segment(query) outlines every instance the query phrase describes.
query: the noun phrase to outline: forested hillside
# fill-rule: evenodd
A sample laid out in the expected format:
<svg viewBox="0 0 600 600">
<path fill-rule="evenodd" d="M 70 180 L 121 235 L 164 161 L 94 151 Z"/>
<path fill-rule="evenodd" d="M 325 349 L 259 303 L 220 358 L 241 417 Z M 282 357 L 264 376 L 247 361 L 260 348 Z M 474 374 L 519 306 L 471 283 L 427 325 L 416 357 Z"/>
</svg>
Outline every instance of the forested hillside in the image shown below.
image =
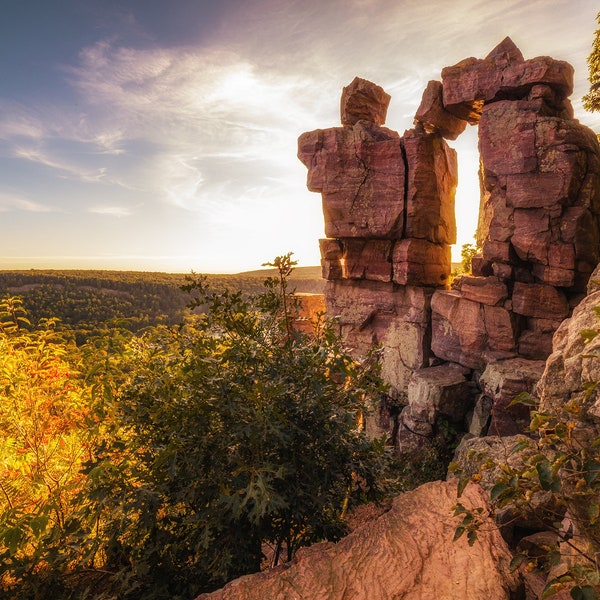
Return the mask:
<svg viewBox="0 0 600 600">
<path fill-rule="evenodd" d="M 0 296 L 20 296 L 31 321 L 36 326 L 41 320 L 55 317 L 59 319 L 63 328 L 76 330 L 80 341 L 88 335 L 109 324 L 119 323 L 120 327 L 136 331 L 148 326 L 179 323 L 188 311 L 186 307 L 190 300 L 189 294 L 180 289 L 192 275 L 149 272 L 80 270 L 58 271 L 54 270 L 30 270 L 26 271 L 0 271 Z M 209 284 L 217 289 L 240 290 L 247 294 L 260 291 L 265 278 L 272 274 L 271 270 L 267 269 L 231 275 L 203 275 Z M 319 292 L 324 288 L 319 267 L 306 267 L 295 270 L 290 285 L 300 292 Z"/>
</svg>

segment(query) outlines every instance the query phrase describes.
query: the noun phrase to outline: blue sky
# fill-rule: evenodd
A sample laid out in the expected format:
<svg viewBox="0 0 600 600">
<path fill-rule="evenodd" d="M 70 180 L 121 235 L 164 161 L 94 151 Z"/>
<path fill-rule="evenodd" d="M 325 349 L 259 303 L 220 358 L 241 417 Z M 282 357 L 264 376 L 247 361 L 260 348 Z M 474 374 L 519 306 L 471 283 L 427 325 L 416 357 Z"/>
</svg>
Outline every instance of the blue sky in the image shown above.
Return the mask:
<svg viewBox="0 0 600 600">
<path fill-rule="evenodd" d="M 296 137 L 307 130 L 338 125 L 340 89 L 357 75 L 381 84 L 392 97 L 386 126 L 401 132 L 409 128 L 427 80 L 439 78 L 441 69 L 469 56 L 483 57 L 508 34 L 528 59 L 542 54 L 571 62 L 576 68 L 573 101 L 578 119 L 600 132 L 600 116 L 583 112 L 579 98 L 587 89 L 586 57 L 591 49 L 598 7 L 596 0 L 452 0 L 129 0 L 0 0 L 0 268 L 107 268 L 190 272 L 235 272 L 255 268 L 278 255 L 292 250 L 303 265 L 318 264 L 318 237 L 324 237 L 320 197 L 305 189 L 306 171 L 296 157 Z M 471 127 L 453 144 L 459 152 L 460 182 L 456 205 L 460 244 L 472 241 L 478 210 L 476 129 Z"/>
</svg>

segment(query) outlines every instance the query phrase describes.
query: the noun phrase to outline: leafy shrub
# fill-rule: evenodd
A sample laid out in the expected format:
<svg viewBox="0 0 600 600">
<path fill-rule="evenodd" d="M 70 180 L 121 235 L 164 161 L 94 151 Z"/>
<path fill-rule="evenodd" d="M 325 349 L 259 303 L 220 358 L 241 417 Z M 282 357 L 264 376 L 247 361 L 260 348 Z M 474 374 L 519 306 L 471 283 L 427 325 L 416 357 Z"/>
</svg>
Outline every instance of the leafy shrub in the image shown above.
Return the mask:
<svg viewBox="0 0 600 600">
<path fill-rule="evenodd" d="M 363 414 L 383 390 L 375 354 L 359 364 L 345 352 L 332 324 L 319 319 L 312 334 L 295 331 L 296 305 L 286 289 L 293 264 L 289 255 L 274 260 L 275 276 L 266 280 L 263 293 L 248 295 L 228 290 L 213 291 L 201 278 L 187 286 L 207 311 L 177 327 L 159 326 L 129 340 L 117 329 L 80 347 L 57 334 L 51 325 L 31 332 L 18 298 L 0 306 L 0 343 L 3 351 L 0 428 L 5 439 L 0 448 L 4 499 L 0 505 L 0 599 L 129 599 L 190 598 L 239 575 L 258 570 L 269 546 L 272 565 L 291 558 L 301 546 L 323 539 L 335 540 L 345 533 L 344 513 L 356 503 L 381 497 L 392 487 L 386 471 L 391 461 L 384 440 L 368 441 L 361 428 Z"/>
</svg>

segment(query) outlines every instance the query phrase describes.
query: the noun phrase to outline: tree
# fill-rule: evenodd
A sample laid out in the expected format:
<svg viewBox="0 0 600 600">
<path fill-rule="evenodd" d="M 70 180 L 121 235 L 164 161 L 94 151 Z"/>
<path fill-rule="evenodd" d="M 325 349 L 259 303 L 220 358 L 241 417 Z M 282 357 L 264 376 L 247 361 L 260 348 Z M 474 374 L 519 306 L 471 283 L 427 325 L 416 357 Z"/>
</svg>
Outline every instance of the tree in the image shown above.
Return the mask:
<svg viewBox="0 0 600 600">
<path fill-rule="evenodd" d="M 192 304 L 205 306 L 206 313 L 178 328 L 160 327 L 135 342 L 130 382 L 122 389 L 117 436 L 90 471 L 90 495 L 98 499 L 97 506 L 107 570 L 114 573 L 114 580 L 127 581 L 119 597 L 184 598 L 219 586 L 230 579 L 259 569 L 265 548 L 272 548 L 272 564 L 291 559 L 299 547 L 321 539 L 336 540 L 345 532 L 343 516 L 349 506 L 366 499 L 377 499 L 386 492 L 385 470 L 388 454 L 383 440 L 368 441 L 360 426 L 362 413 L 383 388 L 373 356 L 360 365 L 345 352 L 331 324 L 320 320 L 313 335 L 294 331 L 295 304 L 287 292 L 287 280 L 295 263 L 287 255 L 274 260 L 277 277 L 267 279 L 263 293 L 246 297 L 240 292 L 212 291 L 201 278 L 186 287 L 198 296 Z"/>
<path fill-rule="evenodd" d="M 584 108 L 589 111 L 600 111 L 600 29 L 597 28 L 592 46 L 592 50 L 587 60 L 589 72 L 590 91 L 582 98 Z M 600 12 L 596 18 L 600 25 Z"/>
<path fill-rule="evenodd" d="M 88 598 L 96 583 L 108 574 L 101 572 L 106 563 L 104 549 L 100 547 L 98 512 L 89 495 L 85 467 L 95 456 L 110 425 L 114 394 L 123 375 L 120 369 L 126 334 L 116 327 L 97 339 L 91 339 L 85 347 L 76 347 L 74 336 L 60 330 L 55 319 L 43 320 L 33 328 L 19 296 L 0 299 L 0 599 L 21 600 Z"/>
<path fill-rule="evenodd" d="M 66 544 L 73 515 L 73 499 L 83 484 L 82 465 L 91 455 L 94 445 L 91 421 L 92 408 L 87 388 L 78 369 L 78 355 L 74 344 L 56 332 L 54 320 L 45 321 L 37 330 L 29 331 L 29 322 L 19 297 L 10 297 L 0 300 L 0 598 L 38 598 L 41 586 L 52 598 L 60 587 L 58 565 L 70 562 L 68 556 L 77 544 Z M 48 569 L 49 557 L 57 570 Z"/>
<path fill-rule="evenodd" d="M 472 265 L 472 258 L 481 250 L 477 246 L 469 243 L 462 245 L 461 250 L 461 255 L 462 271 L 467 274 L 471 273 Z"/>
</svg>

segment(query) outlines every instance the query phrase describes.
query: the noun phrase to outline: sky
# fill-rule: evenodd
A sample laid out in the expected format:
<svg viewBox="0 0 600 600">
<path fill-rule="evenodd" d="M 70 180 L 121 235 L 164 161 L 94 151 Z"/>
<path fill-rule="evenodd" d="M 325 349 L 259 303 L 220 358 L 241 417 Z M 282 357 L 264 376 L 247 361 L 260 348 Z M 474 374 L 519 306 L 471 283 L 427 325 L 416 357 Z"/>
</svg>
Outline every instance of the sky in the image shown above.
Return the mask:
<svg viewBox="0 0 600 600">
<path fill-rule="evenodd" d="M 600 114 L 585 113 L 579 100 L 588 87 L 586 62 L 597 26 L 598 0 L 0 0 L 0 269 L 89 268 L 179 272 L 233 273 L 254 269 L 289 251 L 304 266 L 319 264 L 318 238 L 324 237 L 320 195 L 306 190 L 306 169 L 296 157 L 298 136 L 308 130 L 339 126 L 339 100 L 342 88 L 357 75 L 379 84 L 392 96 L 385 125 L 401 133 L 410 128 L 427 81 L 440 78 L 441 69 L 470 56 L 482 58 L 508 34 L 527 58 L 543 55 L 570 62 L 575 68 L 575 89 L 572 99 L 578 120 L 600 132 Z M 478 212 L 477 127 L 470 127 L 456 142 L 460 173 L 456 202 L 459 236 L 455 258 L 460 256 L 460 245 L 473 241 Z"/>
</svg>

